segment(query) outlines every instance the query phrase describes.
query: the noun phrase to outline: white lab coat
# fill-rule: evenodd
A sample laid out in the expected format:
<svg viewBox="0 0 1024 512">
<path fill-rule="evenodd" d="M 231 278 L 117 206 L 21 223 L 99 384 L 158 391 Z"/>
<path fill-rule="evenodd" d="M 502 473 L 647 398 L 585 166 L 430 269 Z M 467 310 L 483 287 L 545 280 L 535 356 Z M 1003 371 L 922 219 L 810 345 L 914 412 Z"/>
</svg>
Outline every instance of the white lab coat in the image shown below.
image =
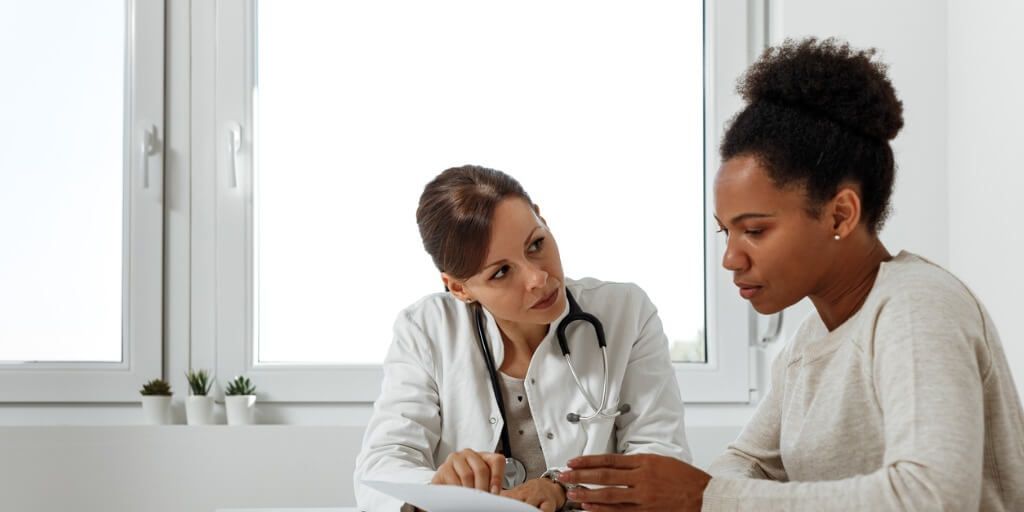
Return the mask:
<svg viewBox="0 0 1024 512">
<path fill-rule="evenodd" d="M 394 327 L 394 339 L 385 361 L 382 391 L 369 422 L 354 473 L 354 489 L 360 511 L 398 511 L 402 503 L 360 484 L 363 479 L 428 483 L 449 454 L 466 448 L 488 452 L 496 451 L 503 423 L 477 339 L 473 308 L 444 292 L 425 297 L 400 313 Z M 564 467 L 568 460 L 581 454 L 622 453 L 654 453 L 690 461 L 684 430 L 683 408 L 662 325 L 654 305 L 637 285 L 585 279 L 565 283 L 583 311 L 595 315 L 603 324 L 606 334 L 609 368 L 609 410 L 625 402 L 632 410 L 616 418 L 573 424 L 565 418 L 570 411 L 585 415 L 593 412 L 578 389 L 560 351 L 554 327 L 568 312 L 568 306 L 553 324 L 533 356 L 525 378 L 525 387 L 547 467 Z M 599 403 L 602 383 L 602 360 L 594 332 L 583 322 L 574 322 L 566 334 L 577 375 Z M 499 368 L 504 357 L 502 337 L 492 316 L 486 312 L 487 337 Z"/>
</svg>

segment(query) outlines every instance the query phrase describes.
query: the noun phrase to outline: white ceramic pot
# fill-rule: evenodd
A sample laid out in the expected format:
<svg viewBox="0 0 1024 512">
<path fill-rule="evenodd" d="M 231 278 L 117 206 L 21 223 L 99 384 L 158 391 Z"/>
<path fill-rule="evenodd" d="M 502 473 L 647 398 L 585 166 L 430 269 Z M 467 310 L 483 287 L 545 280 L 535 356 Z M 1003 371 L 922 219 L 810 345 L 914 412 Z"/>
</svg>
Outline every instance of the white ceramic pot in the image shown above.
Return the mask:
<svg viewBox="0 0 1024 512">
<path fill-rule="evenodd" d="M 151 425 L 167 425 L 172 424 L 171 405 L 172 396 L 148 395 L 142 396 L 142 407 L 146 424 Z"/>
<path fill-rule="evenodd" d="M 256 399 L 256 395 L 230 395 L 225 397 L 225 403 L 228 425 L 249 425 L 253 423 L 253 415 Z"/>
<path fill-rule="evenodd" d="M 208 396 L 187 396 L 186 405 L 187 425 L 209 425 L 214 423 L 214 402 L 212 397 Z"/>
</svg>

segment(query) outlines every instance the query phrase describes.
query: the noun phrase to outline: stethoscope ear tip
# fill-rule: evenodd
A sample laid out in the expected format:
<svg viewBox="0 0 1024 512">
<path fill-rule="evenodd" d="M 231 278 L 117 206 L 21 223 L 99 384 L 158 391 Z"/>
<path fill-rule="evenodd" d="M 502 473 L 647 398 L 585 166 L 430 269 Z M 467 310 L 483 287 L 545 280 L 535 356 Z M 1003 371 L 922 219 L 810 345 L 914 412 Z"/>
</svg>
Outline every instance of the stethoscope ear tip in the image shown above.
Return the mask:
<svg viewBox="0 0 1024 512">
<path fill-rule="evenodd" d="M 566 417 L 568 422 L 573 423 L 579 423 L 580 419 L 580 415 L 576 413 L 568 413 Z"/>
</svg>

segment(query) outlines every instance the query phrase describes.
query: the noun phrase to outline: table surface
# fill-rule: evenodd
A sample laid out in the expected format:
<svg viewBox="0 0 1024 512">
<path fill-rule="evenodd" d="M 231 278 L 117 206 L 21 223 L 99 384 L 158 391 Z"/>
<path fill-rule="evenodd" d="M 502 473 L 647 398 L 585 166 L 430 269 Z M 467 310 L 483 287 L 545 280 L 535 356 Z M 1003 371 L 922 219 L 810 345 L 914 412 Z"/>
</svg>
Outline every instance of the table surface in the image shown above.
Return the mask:
<svg viewBox="0 0 1024 512">
<path fill-rule="evenodd" d="M 342 508 L 243 508 L 227 508 L 217 509 L 217 512 L 358 512 L 357 508 L 344 507 Z"/>
</svg>

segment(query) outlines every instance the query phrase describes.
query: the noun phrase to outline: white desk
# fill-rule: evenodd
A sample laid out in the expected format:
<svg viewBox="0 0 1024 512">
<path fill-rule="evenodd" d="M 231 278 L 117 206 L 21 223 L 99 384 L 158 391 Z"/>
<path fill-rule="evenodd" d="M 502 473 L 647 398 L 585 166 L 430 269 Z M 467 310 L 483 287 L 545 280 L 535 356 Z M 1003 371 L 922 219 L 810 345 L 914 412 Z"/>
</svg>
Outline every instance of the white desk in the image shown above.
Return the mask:
<svg viewBox="0 0 1024 512">
<path fill-rule="evenodd" d="M 358 512 L 358 509 L 345 507 L 346 508 L 252 508 L 240 509 L 236 508 L 226 509 L 217 509 L 217 512 Z"/>
</svg>

